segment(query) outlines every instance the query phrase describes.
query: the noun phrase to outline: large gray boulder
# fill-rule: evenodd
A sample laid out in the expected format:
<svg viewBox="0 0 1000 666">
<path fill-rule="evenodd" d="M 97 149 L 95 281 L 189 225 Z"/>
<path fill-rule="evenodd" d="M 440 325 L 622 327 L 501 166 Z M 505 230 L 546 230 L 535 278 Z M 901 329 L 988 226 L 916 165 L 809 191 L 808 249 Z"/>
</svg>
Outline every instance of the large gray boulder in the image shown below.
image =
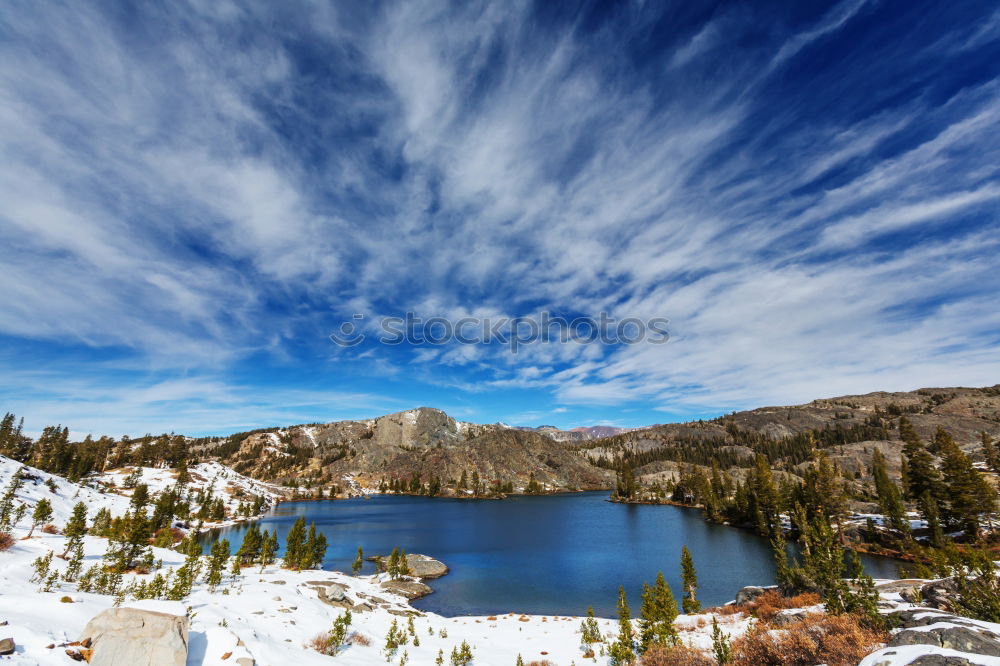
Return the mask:
<svg viewBox="0 0 1000 666">
<path fill-rule="evenodd" d="M 971 654 L 1000 657 L 1000 643 L 995 635 L 977 631 L 966 627 L 956 626 L 944 627 L 924 630 L 912 629 L 906 629 L 894 635 L 889 642 L 889 646 L 895 647 L 907 645 L 932 645 Z"/>
<path fill-rule="evenodd" d="M 185 666 L 188 652 L 188 620 L 186 616 L 135 608 L 123 607 L 104 610 L 89 621 L 80 637 L 81 642 L 88 640 L 93 651 L 90 661 L 91 666 Z"/>
<path fill-rule="evenodd" d="M 433 592 L 432 588 L 422 583 L 416 581 L 398 580 L 382 581 L 380 587 L 386 591 L 400 595 L 411 600 L 425 596 Z"/>
<path fill-rule="evenodd" d="M 756 586 L 747 586 L 740 589 L 735 598 L 735 605 L 739 606 L 747 604 L 764 594 L 767 588 Z"/>
<path fill-rule="evenodd" d="M 431 579 L 438 578 L 445 575 L 449 572 L 449 568 L 444 563 L 429 556 L 421 554 L 407 554 L 406 559 L 412 577 L 424 579 Z M 388 556 L 374 556 L 367 558 L 371 561 L 375 562 L 379 571 L 383 572 L 387 570 L 388 562 Z"/>
</svg>

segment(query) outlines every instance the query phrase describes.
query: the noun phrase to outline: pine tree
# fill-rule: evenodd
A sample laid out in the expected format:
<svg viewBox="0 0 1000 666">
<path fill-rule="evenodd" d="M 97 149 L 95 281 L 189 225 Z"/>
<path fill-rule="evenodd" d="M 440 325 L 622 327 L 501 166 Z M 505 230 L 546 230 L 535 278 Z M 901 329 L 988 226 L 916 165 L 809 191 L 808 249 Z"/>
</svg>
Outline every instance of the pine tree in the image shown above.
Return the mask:
<svg viewBox="0 0 1000 666">
<path fill-rule="evenodd" d="M 673 623 L 678 615 L 677 605 L 671 590 L 664 578 L 662 572 L 658 572 L 655 584 L 651 587 L 644 583 L 641 609 L 640 640 L 641 649 L 644 653 L 653 644 L 664 646 L 675 645 L 678 641 L 678 633 Z"/>
<path fill-rule="evenodd" d="M 352 565 L 352 571 L 353 575 L 357 576 L 361 571 L 363 567 L 364 562 L 363 555 L 363 551 L 360 545 L 357 550 L 357 554 L 355 559 Z"/>
<path fill-rule="evenodd" d="M 61 557 L 65 558 L 71 550 L 75 548 L 78 544 L 82 544 L 83 538 L 87 534 L 86 520 L 87 508 L 83 502 L 79 502 L 73 506 L 72 514 L 63 531 L 66 538 L 66 547 Z"/>
<path fill-rule="evenodd" d="M 299 568 L 305 545 L 306 533 L 304 517 L 300 517 L 295 522 L 289 531 L 286 537 L 286 543 L 284 557 L 284 568 Z"/>
<path fill-rule="evenodd" d="M 230 542 L 224 538 L 212 544 L 210 551 L 206 581 L 211 591 L 213 591 L 221 584 L 223 571 L 230 555 Z"/>
<path fill-rule="evenodd" d="M 581 634 L 583 643 L 588 644 L 599 642 L 603 640 L 598 623 L 595 617 L 593 607 L 589 606 L 586 619 L 581 622 Z"/>
<path fill-rule="evenodd" d="M 615 642 L 611 646 L 609 652 L 612 662 L 616 666 L 621 666 L 634 663 L 636 655 L 632 635 L 632 628 L 629 609 L 624 588 L 620 585 L 618 602 L 619 634 Z"/>
<path fill-rule="evenodd" d="M 762 535 L 770 535 L 780 528 L 778 517 L 778 494 L 767 458 L 762 454 L 757 454 L 755 461 L 755 467 L 752 479 L 752 492 L 750 496 L 753 514 L 758 533 Z"/>
<path fill-rule="evenodd" d="M 718 665 L 721 666 L 730 662 L 732 657 L 732 647 L 729 634 L 723 632 L 719 626 L 715 615 L 713 613 L 712 620 L 712 632 L 713 654 Z"/>
<path fill-rule="evenodd" d="M 34 530 L 38 525 L 46 523 L 52 519 L 53 512 L 51 503 L 47 498 L 42 498 L 37 503 L 33 512 L 32 517 L 31 527 L 27 536 L 29 539 L 32 535 Z"/>
<path fill-rule="evenodd" d="M 398 548 L 393 548 L 388 559 L 386 570 L 390 578 L 394 580 L 399 578 L 399 553 Z"/>
<path fill-rule="evenodd" d="M 23 472 L 25 468 L 23 466 L 15 470 L 0 500 L 0 531 L 7 531 L 10 527 L 16 494 L 23 483 Z"/>
<path fill-rule="evenodd" d="M 940 478 L 940 474 L 935 466 L 934 459 L 923 444 L 909 420 L 905 417 L 901 417 L 899 421 L 900 438 L 904 441 L 903 453 L 906 457 L 907 463 L 907 486 L 910 498 L 915 500 L 920 498 L 928 491 L 936 501 L 941 499 L 942 492 Z"/>
<path fill-rule="evenodd" d="M 996 474 L 1000 474 L 1000 452 L 995 444 L 989 434 L 984 431 L 980 433 L 981 445 L 981 453 L 988 468 Z"/>
<path fill-rule="evenodd" d="M 942 459 L 942 470 L 946 491 L 945 518 L 950 525 L 961 526 L 969 538 L 976 539 L 979 533 L 979 517 L 981 512 L 991 513 L 996 507 L 995 494 L 982 475 L 973 465 L 968 456 L 960 450 L 957 444 L 947 432 L 939 428 L 935 436 Z"/>
<path fill-rule="evenodd" d="M 684 590 L 684 596 L 682 602 L 682 606 L 685 614 L 697 613 L 701 607 L 696 598 L 696 594 L 698 586 L 697 576 L 694 565 L 693 559 L 686 545 L 682 547 L 681 561 L 682 577 L 682 583 Z"/>
<path fill-rule="evenodd" d="M 236 557 L 241 565 L 251 565 L 259 560 L 263 540 L 260 530 L 256 524 L 252 524 L 244 535 L 240 548 L 237 550 Z"/>
<path fill-rule="evenodd" d="M 873 453 L 872 468 L 878 501 L 881 510 L 888 526 L 892 529 L 902 532 L 909 532 L 909 525 L 905 515 L 905 509 L 899 489 L 889 476 L 885 459 L 880 450 L 876 448 Z"/>
<path fill-rule="evenodd" d="M 920 497 L 921 511 L 927 521 L 930 534 L 930 545 L 937 548 L 944 546 L 945 542 L 943 531 L 941 525 L 938 507 L 938 503 L 928 490 Z"/>
<path fill-rule="evenodd" d="M 271 534 L 264 530 L 261 542 L 261 547 L 259 560 L 260 564 L 260 570 L 262 573 L 266 566 L 273 563 L 278 547 L 278 540 L 276 528 Z"/>
</svg>

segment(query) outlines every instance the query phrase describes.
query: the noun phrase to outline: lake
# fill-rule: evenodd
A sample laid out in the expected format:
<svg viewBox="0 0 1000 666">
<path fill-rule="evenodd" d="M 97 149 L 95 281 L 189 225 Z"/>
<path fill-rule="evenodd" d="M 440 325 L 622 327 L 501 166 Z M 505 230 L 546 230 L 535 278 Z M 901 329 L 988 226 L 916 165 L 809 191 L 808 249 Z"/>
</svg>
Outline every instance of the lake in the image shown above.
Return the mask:
<svg viewBox="0 0 1000 666">
<path fill-rule="evenodd" d="M 329 545 L 323 568 L 349 572 L 359 544 L 367 555 L 389 553 L 394 546 L 437 558 L 452 568 L 448 576 L 428 582 L 436 593 L 412 603 L 416 608 L 449 616 L 522 612 L 532 614 L 583 615 L 590 604 L 599 616 L 614 617 L 618 586 L 624 584 L 634 616 L 639 611 L 642 582 L 652 583 L 662 570 L 680 602 L 679 560 L 682 545 L 687 545 L 694 558 L 700 585 L 698 597 L 705 607 L 731 601 L 742 586 L 773 584 L 774 570 L 768 541 L 748 531 L 706 523 L 697 510 L 672 506 L 630 505 L 607 502 L 607 491 L 541 496 L 518 496 L 499 501 L 376 495 L 370 499 L 283 503 L 257 522 L 262 529 L 277 529 L 281 543 L 293 522 L 302 514 L 326 535 Z M 862 556 L 867 571 L 875 577 L 897 577 L 898 563 L 893 560 Z M 235 552 L 249 523 L 215 530 L 206 536 L 206 545 L 216 538 L 228 537 Z M 374 565 L 366 561 L 364 573 L 373 573 Z"/>
</svg>

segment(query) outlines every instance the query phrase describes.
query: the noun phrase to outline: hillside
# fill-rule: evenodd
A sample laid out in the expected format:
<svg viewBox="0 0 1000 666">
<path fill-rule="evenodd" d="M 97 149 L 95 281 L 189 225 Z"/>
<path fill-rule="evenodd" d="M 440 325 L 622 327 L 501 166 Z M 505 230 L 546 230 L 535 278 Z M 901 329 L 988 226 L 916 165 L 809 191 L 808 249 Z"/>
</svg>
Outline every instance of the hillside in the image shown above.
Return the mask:
<svg viewBox="0 0 1000 666">
<path fill-rule="evenodd" d="M 440 479 L 443 495 L 469 491 L 475 473 L 485 489 L 495 483 L 508 484 L 512 492 L 525 492 L 533 475 L 540 491 L 568 489 L 607 489 L 614 483 L 613 468 L 631 465 L 640 481 L 649 483 L 677 478 L 682 463 L 708 464 L 713 457 L 736 474 L 751 466 L 755 452 L 765 452 L 775 469 L 797 475 L 813 447 L 824 448 L 847 474 L 865 478 L 876 447 L 888 458 L 890 473 L 898 477 L 901 446 L 897 430 L 899 416 L 907 415 L 922 438 L 930 440 L 939 427 L 949 431 L 962 448 L 977 456 L 981 432 L 1000 437 L 1000 387 L 980 388 L 931 388 L 908 392 L 884 392 L 819 399 L 803 405 L 763 407 L 729 414 L 715 419 L 628 429 L 603 427 L 560 430 L 550 426 L 531 428 L 457 421 L 440 410 L 424 407 L 372 419 L 276 428 L 194 441 L 192 455 L 218 461 L 254 478 L 306 488 L 330 488 L 349 494 L 377 490 L 382 482 Z M 465 488 L 457 488 L 464 472 L 469 481 Z"/>
<path fill-rule="evenodd" d="M 804 405 L 764 407 L 730 414 L 712 420 L 660 425 L 579 444 L 576 448 L 593 461 L 615 462 L 626 456 L 633 465 L 637 479 L 648 482 L 676 477 L 679 463 L 707 464 L 716 457 L 724 468 L 750 468 L 755 452 L 766 453 L 774 469 L 797 473 L 814 447 L 826 449 L 829 456 L 850 476 L 866 477 L 876 447 L 887 457 L 890 473 L 898 479 L 902 443 L 898 435 L 898 417 L 907 416 L 922 439 L 930 441 L 939 427 L 950 433 L 962 449 L 978 459 L 982 431 L 996 439 L 1000 434 L 1000 390 L 999 386 L 982 388 L 929 388 L 908 392 L 880 392 L 814 400 Z"/>
<path fill-rule="evenodd" d="M 614 475 L 593 465 L 566 444 L 538 432 L 508 427 L 500 424 L 480 425 L 457 421 L 438 409 L 420 408 L 363 421 L 345 421 L 262 431 L 202 442 L 192 451 L 197 455 L 217 459 L 237 471 L 259 479 L 281 482 L 294 481 L 305 487 L 339 485 L 346 491 L 376 488 L 383 480 L 408 482 L 416 476 L 426 483 L 435 477 L 445 484 L 466 475 L 470 487 L 475 474 L 485 487 L 497 482 L 511 485 L 515 493 L 526 489 L 533 477 L 543 490 L 609 488 Z"/>
</svg>

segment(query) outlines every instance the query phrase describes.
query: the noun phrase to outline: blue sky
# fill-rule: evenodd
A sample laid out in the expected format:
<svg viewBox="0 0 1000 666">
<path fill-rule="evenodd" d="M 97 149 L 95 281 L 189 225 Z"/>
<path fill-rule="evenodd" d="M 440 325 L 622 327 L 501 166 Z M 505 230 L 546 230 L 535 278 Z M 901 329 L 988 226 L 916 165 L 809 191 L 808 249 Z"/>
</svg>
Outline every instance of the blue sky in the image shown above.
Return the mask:
<svg viewBox="0 0 1000 666">
<path fill-rule="evenodd" d="M 649 424 L 850 393 L 1000 382 L 1000 12 L 995 3 L 846 0 L 839 2 L 339 2 L 235 3 L 219 0 L 136 3 L 9 1 L 0 5 L 0 408 L 26 416 L 29 431 L 59 421 L 79 433 L 223 433 L 260 426 L 363 417 L 429 404 L 466 420 L 534 425 Z M 326 336 L 355 312 L 372 322 L 383 316 L 533 316 L 543 310 L 567 316 L 666 317 L 672 337 L 668 345 L 537 344 L 512 354 L 495 345 L 335 347 Z"/>
</svg>

